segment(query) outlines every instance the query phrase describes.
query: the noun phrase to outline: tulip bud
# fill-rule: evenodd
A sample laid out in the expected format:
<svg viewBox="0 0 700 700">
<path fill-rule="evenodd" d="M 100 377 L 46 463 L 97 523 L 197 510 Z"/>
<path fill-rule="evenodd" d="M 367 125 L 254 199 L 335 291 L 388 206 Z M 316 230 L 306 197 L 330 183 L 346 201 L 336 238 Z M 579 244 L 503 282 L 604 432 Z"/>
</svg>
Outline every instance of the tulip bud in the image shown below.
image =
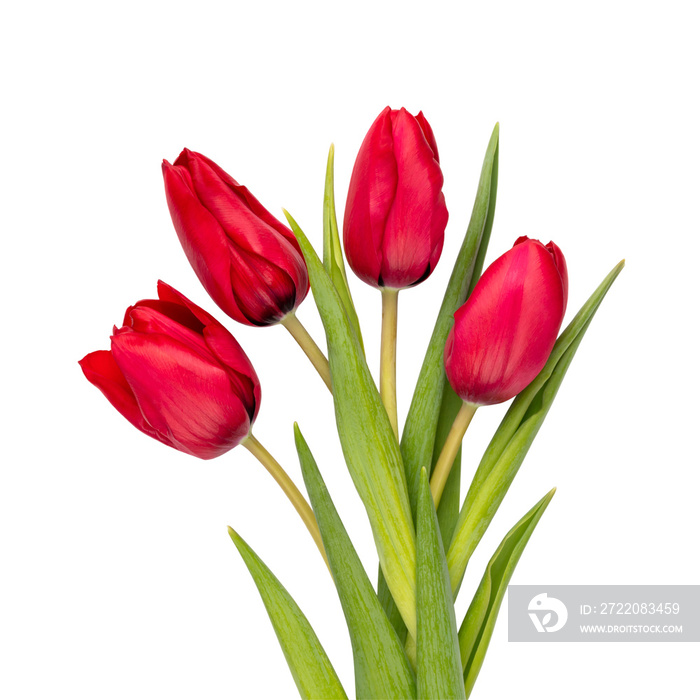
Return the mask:
<svg viewBox="0 0 700 700">
<path fill-rule="evenodd" d="M 372 286 L 400 289 L 419 284 L 431 274 L 440 257 L 448 215 L 442 190 L 443 176 L 440 168 L 437 148 L 432 130 L 422 113 L 414 117 L 404 109 L 392 111 L 388 106 L 372 124 L 360 148 L 351 177 L 344 219 L 344 247 L 349 264 L 357 276 Z"/>
<path fill-rule="evenodd" d="M 127 309 L 122 327 L 114 330 L 111 340 L 111 351 L 92 352 L 79 362 L 87 379 L 100 389 L 113 406 L 139 430 L 171 447 L 203 459 L 214 458 L 233 448 L 248 436 L 260 406 L 260 384 L 249 359 L 232 335 L 210 315 L 164 282 L 158 282 L 158 300 L 143 300 Z"/>
<path fill-rule="evenodd" d="M 543 368 L 552 350 L 565 313 L 568 293 L 568 277 L 565 259 L 559 248 L 551 242 L 545 246 L 538 241 L 520 237 L 511 249 L 491 264 L 481 277 L 468 300 L 455 314 L 455 323 L 448 336 L 445 351 L 445 368 L 450 384 L 463 401 L 476 405 L 492 405 L 508 400 L 523 390 Z"/>
<path fill-rule="evenodd" d="M 266 210 L 251 193 L 205 156 L 185 149 L 174 163 L 163 162 L 166 197 L 174 225 L 185 252 L 200 281 L 217 305 L 233 319 L 246 325 L 263 326 L 275 324 L 292 311 L 304 300 L 309 288 L 308 275 L 304 259 L 293 233 Z"/>
</svg>

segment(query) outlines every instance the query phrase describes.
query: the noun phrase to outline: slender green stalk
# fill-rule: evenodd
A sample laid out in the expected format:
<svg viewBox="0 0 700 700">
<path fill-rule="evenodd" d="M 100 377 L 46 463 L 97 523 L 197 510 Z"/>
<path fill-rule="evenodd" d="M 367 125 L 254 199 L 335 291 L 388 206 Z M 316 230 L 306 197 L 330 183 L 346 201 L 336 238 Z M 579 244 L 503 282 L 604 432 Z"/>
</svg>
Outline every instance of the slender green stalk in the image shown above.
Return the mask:
<svg viewBox="0 0 700 700">
<path fill-rule="evenodd" d="M 388 415 L 392 428 L 397 439 L 399 438 L 396 393 L 396 358 L 398 297 L 399 289 L 382 288 L 382 321 L 380 375 L 380 395 Z"/>
<path fill-rule="evenodd" d="M 415 638 L 408 634 L 407 635 L 405 645 L 405 651 L 408 659 L 413 669 L 415 670 L 417 666 L 417 644 Z"/>
<path fill-rule="evenodd" d="M 430 483 L 431 491 L 436 508 L 439 503 L 451 469 L 465 433 L 478 407 L 467 402 L 463 402 L 445 442 L 439 458 L 435 465 Z"/>
<path fill-rule="evenodd" d="M 251 433 L 241 444 L 249 450 L 267 470 L 279 485 L 292 504 L 303 521 L 322 555 L 327 566 L 328 562 L 319 528 L 314 513 L 306 500 L 287 473 L 265 448 Z"/>
<path fill-rule="evenodd" d="M 281 324 L 286 328 L 297 342 L 309 359 L 332 394 L 332 389 L 331 378 L 328 360 L 305 328 L 298 319 L 294 313 L 290 313 L 281 320 Z"/>
</svg>

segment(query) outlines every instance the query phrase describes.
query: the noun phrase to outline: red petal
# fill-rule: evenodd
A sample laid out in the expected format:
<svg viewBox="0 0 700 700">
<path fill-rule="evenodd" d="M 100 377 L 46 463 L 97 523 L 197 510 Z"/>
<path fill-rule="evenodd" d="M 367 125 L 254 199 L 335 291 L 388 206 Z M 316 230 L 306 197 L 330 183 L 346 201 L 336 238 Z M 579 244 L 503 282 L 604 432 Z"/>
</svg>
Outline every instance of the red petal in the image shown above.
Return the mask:
<svg viewBox="0 0 700 700">
<path fill-rule="evenodd" d="M 537 241 L 528 240 L 520 243 L 498 259 L 486 270 L 469 299 L 455 314 L 455 324 L 448 340 L 445 353 L 446 370 L 451 384 L 463 400 L 482 405 L 498 403 L 513 397 L 528 385 L 543 367 L 552 349 L 564 315 L 564 302 L 561 278 L 550 253 Z"/>
<path fill-rule="evenodd" d="M 129 307 L 125 314 L 123 325 L 131 327 L 137 330 L 146 330 L 142 328 L 134 328 L 133 310 L 138 308 L 145 309 L 151 309 L 153 312 L 164 316 L 196 333 L 201 334 L 204 324 L 185 306 L 176 302 L 150 299 L 144 299 Z"/>
<path fill-rule="evenodd" d="M 163 436 L 159 435 L 153 427 L 148 424 L 140 410 L 134 394 L 114 359 L 110 351 L 96 351 L 85 356 L 79 363 L 86 378 L 101 391 L 118 412 L 122 415 L 133 425 L 146 434 L 167 444 L 171 444 Z"/>
<path fill-rule="evenodd" d="M 194 318 L 196 322 L 189 324 L 184 324 L 201 333 L 205 326 L 213 322 L 217 322 L 215 318 L 173 287 L 162 281 L 158 280 L 157 286 L 159 301 L 169 304 L 168 308 L 172 308 L 176 306 L 182 309 L 180 318 L 186 319 L 188 314 Z M 172 316 L 175 320 L 179 317 Z"/>
<path fill-rule="evenodd" d="M 291 276 L 283 268 L 273 263 L 265 256 L 249 252 L 245 252 L 231 245 L 232 269 L 231 278 L 233 293 L 239 307 L 251 325 L 266 326 L 278 322 L 298 305 L 298 288 Z M 301 296 L 302 301 L 305 295 L 305 291 Z"/>
<path fill-rule="evenodd" d="M 213 161 L 202 154 L 185 149 L 176 163 L 187 165 L 198 159 L 202 165 L 206 165 L 212 172 L 226 184 L 239 199 L 245 203 L 255 216 L 263 221 L 289 241 L 301 256 L 301 249 L 292 231 L 269 212 L 245 186 L 241 185 L 225 171 Z"/>
<path fill-rule="evenodd" d="M 207 344 L 213 354 L 229 373 L 229 378 L 234 386 L 236 392 L 247 411 L 252 425 L 260 408 L 261 392 L 260 382 L 252 364 L 242 348 L 231 334 L 221 324 L 211 324 L 205 328 L 204 335 Z"/>
<path fill-rule="evenodd" d="M 370 128 L 360 148 L 353 170 L 349 187 L 343 227 L 344 246 L 349 265 L 362 280 L 376 287 L 380 286 L 382 258 L 382 242 L 387 218 L 395 197 L 398 175 L 391 129 L 391 111 L 388 106 L 380 114 Z"/>
<path fill-rule="evenodd" d="M 553 257 L 561 278 L 563 290 L 564 306 L 565 310 L 568 302 L 568 268 L 563 254 L 559 247 L 551 241 L 545 246 L 549 250 Z"/>
<path fill-rule="evenodd" d="M 184 305 L 201 323 L 204 340 L 209 350 L 226 370 L 230 370 L 229 377 L 234 384 L 251 418 L 251 424 L 255 420 L 260 404 L 260 383 L 252 364 L 244 351 L 231 333 L 212 316 L 195 304 L 174 288 L 159 280 L 158 285 L 158 295 L 161 300 Z"/>
<path fill-rule="evenodd" d="M 249 433 L 250 421 L 247 412 L 232 387 L 227 374 L 218 363 L 204 361 L 200 356 L 166 336 L 131 333 L 113 337 L 112 351 L 135 396 L 141 411 L 151 425 L 170 440 L 177 449 L 205 459 L 216 457 L 234 447 Z"/>
<path fill-rule="evenodd" d="M 403 108 L 393 118 L 393 137 L 398 176 L 398 184 L 393 205 L 386 221 L 386 228 L 382 244 L 383 255 L 382 276 L 385 286 L 403 288 L 421 281 L 431 273 L 441 253 L 447 219 L 447 212 L 442 193 L 443 175 L 419 123 Z"/>
<path fill-rule="evenodd" d="M 192 186 L 201 205 L 214 217 L 225 233 L 226 244 L 221 252 L 229 261 L 229 273 L 226 281 L 218 278 L 218 286 L 225 287 L 238 314 L 231 314 L 238 321 L 255 325 L 267 325 L 278 321 L 304 299 L 308 291 L 308 275 L 303 257 L 291 231 L 269 214 L 251 194 L 212 162 L 199 154 L 185 151 L 178 160 L 190 175 Z"/>
<path fill-rule="evenodd" d="M 198 353 L 205 361 L 210 359 L 211 355 L 202 335 L 204 327 L 186 308 L 171 302 L 154 302 L 161 308 L 154 308 L 148 304 L 140 303 L 131 308 L 130 316 L 131 320 L 131 329 L 137 333 L 146 334 L 160 334 L 165 335 L 187 347 L 194 352 Z M 173 319 L 186 314 L 189 319 L 199 325 L 199 332 L 195 331 Z"/>
<path fill-rule="evenodd" d="M 218 305 L 234 319 L 245 322 L 231 293 L 230 280 L 230 258 L 228 252 L 228 238 L 216 219 L 201 203 L 195 194 L 191 178 L 188 171 L 183 166 L 172 166 L 164 161 L 163 168 L 166 196 L 173 223 L 181 243 L 189 261 L 203 286 Z"/>
<path fill-rule="evenodd" d="M 436 140 L 432 128 L 423 114 L 421 110 L 415 117 L 416 121 L 418 122 L 433 153 L 435 159 L 439 164 L 439 155 Z"/>
</svg>

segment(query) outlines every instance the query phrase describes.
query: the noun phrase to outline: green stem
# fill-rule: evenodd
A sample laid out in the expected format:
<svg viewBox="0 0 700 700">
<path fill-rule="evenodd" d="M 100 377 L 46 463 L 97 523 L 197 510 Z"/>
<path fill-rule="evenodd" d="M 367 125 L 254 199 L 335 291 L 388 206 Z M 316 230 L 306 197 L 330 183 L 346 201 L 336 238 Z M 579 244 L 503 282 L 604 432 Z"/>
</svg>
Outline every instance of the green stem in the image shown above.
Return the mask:
<svg viewBox="0 0 700 700">
<path fill-rule="evenodd" d="M 436 508 L 438 507 L 442 494 L 456 456 L 465 433 L 478 407 L 464 401 L 459 411 L 448 434 L 439 457 L 435 465 L 430 482 L 431 491 Z"/>
<path fill-rule="evenodd" d="M 319 528 L 314 514 L 310 506 L 287 473 L 265 448 L 251 433 L 241 444 L 249 450 L 267 470 L 279 485 L 302 519 L 322 555 L 327 566 L 328 562 Z"/>
<path fill-rule="evenodd" d="M 416 640 L 408 633 L 405 644 L 405 651 L 410 664 L 415 671 L 417 667 L 417 647 Z"/>
<path fill-rule="evenodd" d="M 306 329 L 297 318 L 294 313 L 290 313 L 282 319 L 280 323 L 286 328 L 297 342 L 309 359 L 332 394 L 332 389 L 331 378 L 328 360 L 313 339 Z"/>
<path fill-rule="evenodd" d="M 392 427 L 397 439 L 399 438 L 396 395 L 396 355 L 397 333 L 398 289 L 382 288 L 382 321 L 381 344 L 380 377 L 380 394 Z"/>
</svg>

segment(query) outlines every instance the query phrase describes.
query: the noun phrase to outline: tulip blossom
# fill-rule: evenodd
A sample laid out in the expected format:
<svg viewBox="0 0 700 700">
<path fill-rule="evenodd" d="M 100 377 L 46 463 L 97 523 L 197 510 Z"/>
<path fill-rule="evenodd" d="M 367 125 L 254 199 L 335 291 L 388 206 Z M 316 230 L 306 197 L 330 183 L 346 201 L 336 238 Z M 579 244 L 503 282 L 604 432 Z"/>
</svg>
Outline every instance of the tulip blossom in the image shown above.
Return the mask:
<svg viewBox="0 0 700 700">
<path fill-rule="evenodd" d="M 438 505 L 458 449 L 475 412 L 479 406 L 501 403 L 513 397 L 527 387 L 544 367 L 555 343 L 566 309 L 568 293 L 568 277 L 565 259 L 559 248 L 552 241 L 545 246 L 538 241 L 522 237 L 517 239 L 512 249 L 497 259 L 482 275 L 468 299 L 454 315 L 455 323 L 447 338 L 444 357 L 447 378 L 455 392 L 464 402 L 454 421 L 433 471 L 430 484 L 434 502 Z"/>
<path fill-rule="evenodd" d="M 448 337 L 445 350 L 445 367 L 448 379 L 456 393 L 466 402 L 476 405 L 496 404 L 510 399 L 524 389 L 544 367 L 553 347 L 565 313 L 568 291 L 568 278 L 565 260 L 559 248 L 552 242 L 546 245 L 522 236 L 515 243 L 512 249 L 496 260 L 483 274 L 466 303 L 455 314 L 455 323 Z"/>
<path fill-rule="evenodd" d="M 436 140 L 425 117 L 386 107 L 372 125 L 361 146 L 350 181 L 341 246 L 335 207 L 334 148 L 328 154 L 323 202 L 323 258 L 318 254 L 294 218 L 285 211 L 291 231 L 270 215 L 254 197 L 209 159 L 187 150 L 163 168 L 166 196 L 175 227 L 192 266 L 214 300 L 233 318 L 251 326 L 282 325 L 295 337 L 331 390 L 336 431 L 347 470 L 370 524 L 379 564 L 378 589 L 369 581 L 326 488 L 324 477 L 298 425 L 294 426 L 295 445 L 309 500 L 253 432 L 260 404 L 260 384 L 248 358 L 230 333 L 212 317 L 169 286 L 159 282 L 157 299 L 143 300 L 127 309 L 122 327 L 113 329 L 110 349 L 91 353 L 80 361 L 83 373 L 129 422 L 156 440 L 191 455 L 209 460 L 240 444 L 268 471 L 298 513 L 328 567 L 344 611 L 355 663 L 357 698 L 468 698 L 479 673 L 508 580 L 556 490 L 549 490 L 505 535 L 487 565 L 460 627 L 454 603 L 468 566 L 545 420 L 579 344 L 625 261 L 613 268 L 557 340 L 568 303 L 567 265 L 559 247 L 522 237 L 480 275 L 490 238 L 498 187 L 499 124 L 494 127 L 486 151 L 471 219 L 432 330 L 402 431 L 398 422 L 396 362 L 399 294 L 429 277 L 441 255 L 447 216 Z M 230 527 L 229 532 L 260 594 L 297 687 L 303 698 L 349 698 L 318 637 L 290 594 L 254 550 Z M 514 400 L 480 460 L 459 513 L 459 454 L 466 431 L 481 406 Z M 382 293 L 382 319 L 379 382 L 371 372 L 360 322 L 347 281 L 344 252 L 356 275 Z M 242 473 L 241 494 L 254 504 L 257 518 L 281 543 L 289 530 L 281 508 Z M 329 362 L 296 317 L 295 309 L 308 293 L 310 284 L 326 337 Z M 266 346 L 295 389 L 280 401 L 308 398 L 290 358 L 273 342 Z M 303 547 L 290 543 L 297 569 L 305 565 Z M 248 466 L 244 449 L 235 451 L 237 474 Z M 328 405 L 318 401 L 319 417 L 330 418 Z"/>
<path fill-rule="evenodd" d="M 439 165 L 438 150 L 432 130 L 422 112 L 414 117 L 404 109 L 392 110 L 387 106 L 371 126 L 360 148 L 351 177 L 343 226 L 344 246 L 349 265 L 358 277 L 372 286 L 399 289 L 410 287 L 423 281 L 431 274 L 441 254 L 448 215 L 442 190 L 443 176 Z"/>
<path fill-rule="evenodd" d="M 443 181 L 436 142 L 431 128 L 421 111 L 415 118 L 406 109 L 394 110 L 386 107 L 372 124 L 361 146 L 352 172 L 345 211 L 343 231 L 345 253 L 350 266 L 359 278 L 382 291 L 382 321 L 380 375 L 380 394 L 395 435 L 399 435 L 396 399 L 396 345 L 398 290 L 419 284 L 431 274 L 440 257 L 448 215 L 442 190 Z"/>
<path fill-rule="evenodd" d="M 111 340 L 111 350 L 91 352 L 79 362 L 86 378 L 100 389 L 113 406 L 139 430 L 173 448 L 204 459 L 217 457 L 241 443 L 249 434 L 260 405 L 260 384 L 249 359 L 232 335 L 210 315 L 167 284 L 158 282 L 158 300 L 143 300 L 127 309 L 122 327 L 115 328 Z"/>
<path fill-rule="evenodd" d="M 201 154 L 185 149 L 173 164 L 163 161 L 166 197 L 176 231 L 189 261 L 206 290 L 222 310 L 239 323 L 255 326 L 267 326 L 279 322 L 302 302 L 309 290 L 308 274 L 304 260 L 293 233 L 266 210 L 252 194 L 212 161 Z"/>
</svg>

